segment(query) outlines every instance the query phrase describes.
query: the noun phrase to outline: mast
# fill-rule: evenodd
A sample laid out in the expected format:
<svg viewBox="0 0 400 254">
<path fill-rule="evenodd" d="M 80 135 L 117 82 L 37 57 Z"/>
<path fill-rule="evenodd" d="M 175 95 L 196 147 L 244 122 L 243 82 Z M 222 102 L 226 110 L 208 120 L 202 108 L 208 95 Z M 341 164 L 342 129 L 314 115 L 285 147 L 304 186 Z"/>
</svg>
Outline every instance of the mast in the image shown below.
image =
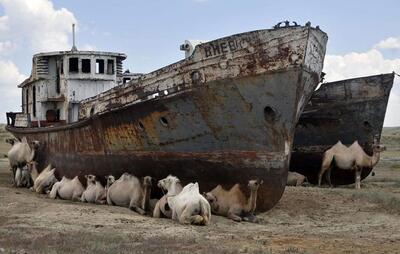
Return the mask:
<svg viewBox="0 0 400 254">
<path fill-rule="evenodd" d="M 71 51 L 77 51 L 77 48 L 75 42 L 75 25 L 73 22 L 72 27 L 72 33 L 73 41 L 73 45 L 71 49 Z"/>
</svg>

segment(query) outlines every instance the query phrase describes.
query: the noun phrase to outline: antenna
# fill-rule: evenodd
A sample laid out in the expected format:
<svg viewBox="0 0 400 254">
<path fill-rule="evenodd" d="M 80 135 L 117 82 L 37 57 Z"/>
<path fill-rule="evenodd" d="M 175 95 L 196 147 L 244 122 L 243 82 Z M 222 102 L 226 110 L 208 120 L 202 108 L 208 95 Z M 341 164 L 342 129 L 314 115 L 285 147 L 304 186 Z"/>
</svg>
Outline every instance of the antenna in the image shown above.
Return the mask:
<svg viewBox="0 0 400 254">
<path fill-rule="evenodd" d="M 73 22 L 72 27 L 72 31 L 73 41 L 73 45 L 71 51 L 77 51 L 77 48 L 75 44 L 75 25 Z"/>
</svg>

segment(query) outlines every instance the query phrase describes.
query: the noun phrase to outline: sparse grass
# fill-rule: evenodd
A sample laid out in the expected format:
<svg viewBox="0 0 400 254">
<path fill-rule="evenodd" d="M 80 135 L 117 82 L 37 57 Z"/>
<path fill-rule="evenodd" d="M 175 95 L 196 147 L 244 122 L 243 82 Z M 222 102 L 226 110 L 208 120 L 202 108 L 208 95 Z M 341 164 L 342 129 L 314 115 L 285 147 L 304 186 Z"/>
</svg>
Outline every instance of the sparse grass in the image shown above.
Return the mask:
<svg viewBox="0 0 400 254">
<path fill-rule="evenodd" d="M 377 204 L 387 209 L 400 213 L 400 198 L 394 195 L 387 192 L 383 192 L 375 190 L 368 190 L 364 189 L 364 190 L 355 191 L 352 195 L 353 198 L 366 200 L 369 202 Z"/>
</svg>

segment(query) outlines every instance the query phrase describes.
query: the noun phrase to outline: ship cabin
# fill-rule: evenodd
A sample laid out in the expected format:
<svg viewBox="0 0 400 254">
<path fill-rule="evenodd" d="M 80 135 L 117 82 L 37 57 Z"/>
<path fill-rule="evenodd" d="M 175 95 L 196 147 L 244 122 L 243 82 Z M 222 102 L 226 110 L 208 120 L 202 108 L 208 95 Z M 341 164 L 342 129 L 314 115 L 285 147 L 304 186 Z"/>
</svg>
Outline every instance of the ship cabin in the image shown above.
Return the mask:
<svg viewBox="0 0 400 254">
<path fill-rule="evenodd" d="M 64 51 L 44 53 L 40 53 L 33 56 L 32 71 L 30 77 L 17 86 L 22 89 L 22 112 L 16 113 L 7 113 L 7 120 L 8 124 L 16 127 L 42 127 L 64 125 L 78 121 L 79 105 L 80 101 L 96 95 L 112 88 L 118 84 L 123 82 L 122 63 L 126 58 L 126 54 L 105 52 L 72 50 L 70 51 Z"/>
</svg>

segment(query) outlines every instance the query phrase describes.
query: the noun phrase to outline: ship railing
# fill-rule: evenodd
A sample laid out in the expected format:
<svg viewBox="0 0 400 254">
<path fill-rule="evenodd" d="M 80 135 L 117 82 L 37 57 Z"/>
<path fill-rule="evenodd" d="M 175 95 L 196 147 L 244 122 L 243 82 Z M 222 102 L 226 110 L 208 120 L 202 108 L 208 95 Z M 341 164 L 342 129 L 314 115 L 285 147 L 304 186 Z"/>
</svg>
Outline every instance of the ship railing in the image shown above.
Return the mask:
<svg viewBox="0 0 400 254">
<path fill-rule="evenodd" d="M 31 122 L 30 117 L 30 115 L 22 112 L 7 112 L 6 114 L 7 120 L 7 124 L 8 126 L 19 127 L 30 127 Z"/>
</svg>

